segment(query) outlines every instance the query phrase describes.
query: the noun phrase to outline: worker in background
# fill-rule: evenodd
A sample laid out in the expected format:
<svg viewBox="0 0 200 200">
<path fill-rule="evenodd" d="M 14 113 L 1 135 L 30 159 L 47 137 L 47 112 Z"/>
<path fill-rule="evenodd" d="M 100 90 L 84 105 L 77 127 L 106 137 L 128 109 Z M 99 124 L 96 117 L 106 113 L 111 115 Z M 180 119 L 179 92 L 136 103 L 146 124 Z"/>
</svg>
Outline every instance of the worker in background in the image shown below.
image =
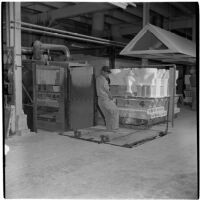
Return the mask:
<svg viewBox="0 0 200 200">
<path fill-rule="evenodd" d="M 119 127 L 119 112 L 117 107 L 113 100 L 113 98 L 110 92 L 109 87 L 108 81 L 109 75 L 111 72 L 108 66 L 103 66 L 101 70 L 101 74 L 97 77 L 96 82 L 96 87 L 98 99 L 98 104 L 105 118 L 106 123 L 106 127 L 108 131 L 112 131 L 115 132 Z"/>
<path fill-rule="evenodd" d="M 190 81 L 192 92 L 192 110 L 196 110 L 196 72 L 195 68 L 193 68 L 190 70 L 191 76 L 190 77 Z"/>
</svg>

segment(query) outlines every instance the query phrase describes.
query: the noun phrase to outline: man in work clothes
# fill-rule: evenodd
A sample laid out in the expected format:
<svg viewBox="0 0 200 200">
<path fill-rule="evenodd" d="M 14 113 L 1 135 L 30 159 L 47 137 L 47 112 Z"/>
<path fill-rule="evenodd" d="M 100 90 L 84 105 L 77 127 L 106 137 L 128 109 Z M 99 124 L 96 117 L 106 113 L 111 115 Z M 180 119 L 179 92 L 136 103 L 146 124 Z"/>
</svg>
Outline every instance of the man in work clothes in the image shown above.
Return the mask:
<svg viewBox="0 0 200 200">
<path fill-rule="evenodd" d="M 116 131 L 119 127 L 119 113 L 118 109 L 116 105 L 113 101 L 113 98 L 109 90 L 109 85 L 107 80 L 109 77 L 109 75 L 111 72 L 108 66 L 103 66 L 101 70 L 101 74 L 97 77 L 96 82 L 96 87 L 98 99 L 98 104 L 105 118 L 106 123 L 106 127 L 108 131 Z"/>
</svg>

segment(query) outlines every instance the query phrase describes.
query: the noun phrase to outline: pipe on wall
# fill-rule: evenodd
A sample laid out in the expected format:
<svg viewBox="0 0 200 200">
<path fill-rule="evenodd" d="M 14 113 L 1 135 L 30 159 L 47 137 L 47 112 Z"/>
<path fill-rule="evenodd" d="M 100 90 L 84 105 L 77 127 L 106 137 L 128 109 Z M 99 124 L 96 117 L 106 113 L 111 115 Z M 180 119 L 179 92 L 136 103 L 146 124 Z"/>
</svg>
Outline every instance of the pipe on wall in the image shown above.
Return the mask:
<svg viewBox="0 0 200 200">
<path fill-rule="evenodd" d="M 91 42 L 91 40 L 94 41 L 104 42 L 102 44 L 108 43 L 107 44 L 107 45 L 111 45 L 123 47 L 127 44 L 125 43 L 114 41 L 108 40 L 96 37 L 84 35 L 83 34 L 75 33 L 67 31 L 65 31 L 57 29 L 46 27 L 34 24 L 23 22 L 15 21 L 11 21 L 11 23 L 16 23 L 26 26 L 30 27 L 35 28 L 41 29 L 49 31 L 53 31 L 54 32 L 50 32 L 48 33 L 53 33 L 57 34 L 59 33 L 64 34 L 68 34 L 64 36 L 69 36 L 69 38 L 73 36 L 76 37 L 71 39 L 76 39 L 80 37 L 80 40 L 89 39 L 88 41 Z M 23 27 L 20 28 L 24 28 L 28 29 L 29 28 Z"/>
<path fill-rule="evenodd" d="M 118 44 L 114 42 L 110 41 L 111 42 L 106 42 L 95 40 L 84 38 L 77 37 L 69 35 L 65 35 L 57 33 L 50 32 L 46 31 L 33 29 L 29 28 L 22 27 L 18 29 L 20 29 L 26 31 L 38 33 L 49 35 L 62 38 L 68 38 L 76 40 L 85 41 L 93 43 L 104 44 L 102 45 L 114 46 L 123 47 L 126 45 L 124 44 Z"/>
<path fill-rule="evenodd" d="M 70 56 L 70 52 L 68 48 L 65 46 L 64 45 L 50 44 L 41 43 L 41 48 L 52 50 L 60 50 L 64 52 L 66 56 L 66 59 L 69 60 Z"/>
</svg>

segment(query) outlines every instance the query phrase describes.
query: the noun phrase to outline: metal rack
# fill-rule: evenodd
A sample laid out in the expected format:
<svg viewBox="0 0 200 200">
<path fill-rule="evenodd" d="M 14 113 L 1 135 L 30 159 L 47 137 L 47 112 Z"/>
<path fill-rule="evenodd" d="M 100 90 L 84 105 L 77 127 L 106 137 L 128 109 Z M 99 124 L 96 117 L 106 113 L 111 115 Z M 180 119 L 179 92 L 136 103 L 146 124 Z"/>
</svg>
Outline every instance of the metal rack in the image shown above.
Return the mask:
<svg viewBox="0 0 200 200">
<path fill-rule="evenodd" d="M 169 118 L 168 120 L 169 114 L 169 110 L 170 98 L 169 96 L 163 97 L 153 98 L 155 97 L 139 97 L 127 96 L 129 97 L 114 96 L 117 102 L 120 98 L 121 99 L 129 101 L 131 100 L 137 101 L 138 104 L 141 105 L 142 109 L 144 107 L 146 102 L 144 101 L 157 101 L 158 104 L 160 100 L 161 101 L 164 101 L 162 102 L 165 108 L 166 112 L 166 117 L 165 115 L 161 116 L 158 116 L 152 117 L 150 113 L 145 116 L 143 122 L 141 125 L 143 125 L 144 130 L 145 129 L 149 128 L 153 125 L 161 122 L 162 123 L 166 123 L 166 126 L 164 132 L 167 133 L 168 131 L 168 126 Z M 127 125 L 127 127 L 134 128 L 136 128 L 136 126 L 132 125 Z M 139 119 L 139 117 L 137 118 L 137 117 L 133 119 Z M 154 109 L 152 108 L 151 108 L 149 109 Z"/>
<path fill-rule="evenodd" d="M 37 132 L 37 129 L 45 129 L 51 131 L 63 131 L 78 128 L 82 128 L 94 125 L 94 89 L 93 68 L 86 63 L 79 63 L 66 61 L 62 62 L 49 61 L 47 66 L 43 61 L 26 60 L 23 64 L 25 66 L 23 76 L 24 81 L 27 76 L 32 77 L 29 81 L 24 82 L 24 96 L 29 97 L 28 102 L 23 101 L 24 112 L 28 115 L 28 124 L 32 131 Z M 90 80 L 90 84 L 85 87 L 82 85 L 78 86 L 74 84 L 76 79 L 81 79 L 80 75 L 84 72 L 86 74 L 84 81 Z M 27 74 L 25 72 L 29 70 Z"/>
<path fill-rule="evenodd" d="M 168 69 L 172 69 L 172 80 L 171 84 L 173 87 L 172 86 L 172 91 L 170 95 L 169 96 L 157 97 L 153 97 L 135 96 L 125 96 L 127 97 L 116 96 L 116 98 L 131 99 L 135 99 L 137 101 L 143 102 L 144 99 L 166 99 L 168 103 L 167 104 L 167 128 L 168 126 L 168 122 L 170 119 L 172 127 L 174 126 L 174 111 L 175 93 L 175 88 L 176 74 L 175 76 L 176 70 L 176 65 L 174 64 L 163 64 L 161 65 L 136 65 L 130 68 L 159 68 L 164 69 L 162 68 Z M 150 120 L 147 120 L 147 128 Z"/>
<path fill-rule="evenodd" d="M 41 129 L 60 130 L 64 130 L 65 123 L 65 116 L 64 107 L 65 109 L 64 100 L 65 96 L 64 92 L 65 90 L 64 77 L 66 69 L 66 64 L 62 63 L 50 62 L 48 66 L 38 61 L 37 61 L 34 66 L 33 78 L 34 76 L 34 113 L 35 117 L 36 127 Z"/>
</svg>

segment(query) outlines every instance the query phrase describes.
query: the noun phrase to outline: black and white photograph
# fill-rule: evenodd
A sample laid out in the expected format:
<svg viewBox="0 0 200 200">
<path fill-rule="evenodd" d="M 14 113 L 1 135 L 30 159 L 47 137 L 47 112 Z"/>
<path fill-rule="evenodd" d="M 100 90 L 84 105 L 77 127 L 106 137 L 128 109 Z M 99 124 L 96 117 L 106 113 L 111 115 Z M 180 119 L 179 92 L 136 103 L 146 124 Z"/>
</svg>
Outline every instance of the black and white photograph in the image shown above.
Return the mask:
<svg viewBox="0 0 200 200">
<path fill-rule="evenodd" d="M 2 115 L 1 127 L 2 137 L 2 198 L 9 199 L 199 199 L 199 157 L 199 44 L 199 1 L 55 1 L 40 1 L 1 1 L 1 55 L 2 99 L 1 103 Z"/>
</svg>

